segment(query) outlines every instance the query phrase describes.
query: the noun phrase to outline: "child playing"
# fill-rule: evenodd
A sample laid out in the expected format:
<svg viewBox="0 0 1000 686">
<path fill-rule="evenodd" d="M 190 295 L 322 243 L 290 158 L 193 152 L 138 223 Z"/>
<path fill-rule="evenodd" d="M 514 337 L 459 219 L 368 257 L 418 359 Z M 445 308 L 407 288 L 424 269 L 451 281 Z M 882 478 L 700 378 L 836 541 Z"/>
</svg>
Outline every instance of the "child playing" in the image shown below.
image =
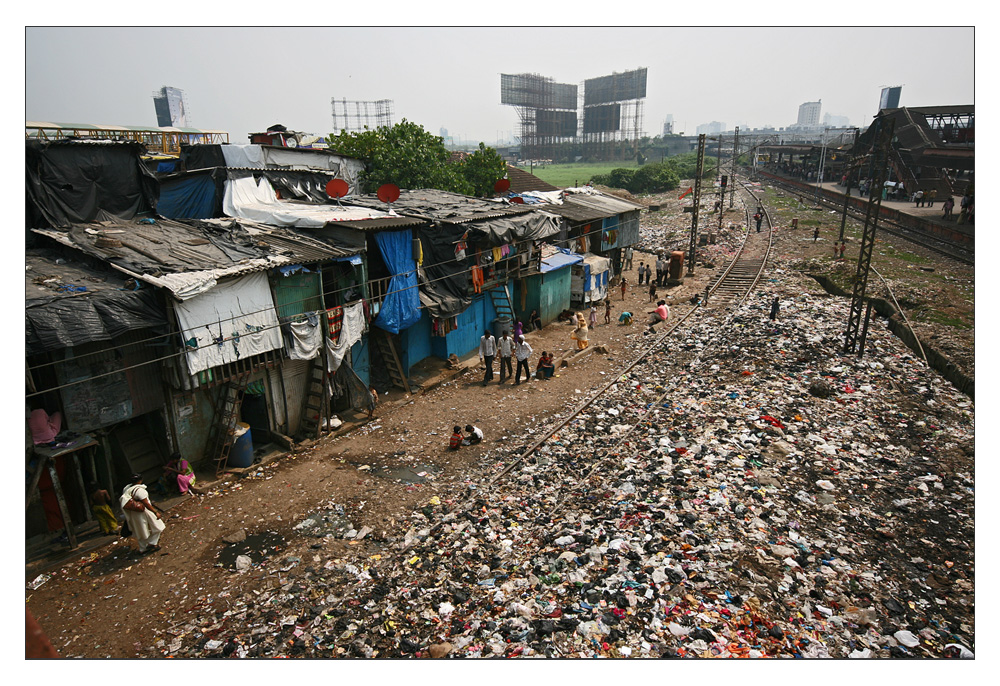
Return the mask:
<svg viewBox="0 0 1000 686">
<path fill-rule="evenodd" d="M 463 437 L 460 425 L 453 428 L 453 433 L 450 439 L 449 450 L 457 450 L 461 446 L 463 442 Z"/>
<path fill-rule="evenodd" d="M 373 413 L 377 404 L 378 400 L 378 394 L 376 390 L 373 386 L 369 386 L 369 397 L 367 409 L 368 413 L 368 418 L 371 419 L 373 418 Z"/>
<path fill-rule="evenodd" d="M 597 311 L 596 306 L 592 303 L 590 308 L 589 317 L 589 324 L 590 328 L 595 328 L 597 323 Z"/>
<path fill-rule="evenodd" d="M 466 425 L 465 430 L 468 434 L 462 442 L 463 445 L 474 445 L 482 442 L 484 435 L 481 429 L 472 425 Z"/>
<path fill-rule="evenodd" d="M 605 314 L 604 316 L 606 324 L 610 324 L 611 318 L 612 305 L 610 297 L 605 300 Z"/>
<path fill-rule="evenodd" d="M 547 351 L 543 351 L 536 368 L 536 378 L 548 379 L 552 377 L 555 368 L 553 358 Z"/>
<path fill-rule="evenodd" d="M 649 284 L 649 302 L 653 302 L 656 297 L 656 282 Z"/>
</svg>

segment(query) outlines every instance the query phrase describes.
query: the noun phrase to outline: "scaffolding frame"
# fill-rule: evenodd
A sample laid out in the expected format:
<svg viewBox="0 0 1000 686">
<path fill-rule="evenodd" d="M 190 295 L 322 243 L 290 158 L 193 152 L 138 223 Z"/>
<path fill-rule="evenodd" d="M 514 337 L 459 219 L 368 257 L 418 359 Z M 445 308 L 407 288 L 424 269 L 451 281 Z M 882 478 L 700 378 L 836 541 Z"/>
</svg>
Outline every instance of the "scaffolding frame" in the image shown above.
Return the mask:
<svg viewBox="0 0 1000 686">
<path fill-rule="evenodd" d="M 173 127 L 151 128 L 105 126 L 91 125 L 65 125 L 50 123 L 27 122 L 25 126 L 26 139 L 53 141 L 74 139 L 125 140 L 136 141 L 143 144 L 149 152 L 173 155 L 179 155 L 181 145 L 200 144 L 229 144 L 229 132 L 214 130 L 182 129 Z"/>
<path fill-rule="evenodd" d="M 342 130 L 351 133 L 382 127 L 390 127 L 394 125 L 393 100 L 385 99 L 374 101 L 350 101 L 343 98 L 338 100 L 335 96 L 331 101 L 332 118 L 334 135 L 339 135 Z"/>
<path fill-rule="evenodd" d="M 551 78 L 532 73 L 501 74 L 501 104 L 513 106 L 519 117 L 518 139 L 521 147 L 521 157 L 527 159 L 551 159 L 557 156 L 558 147 L 567 143 L 575 142 L 580 124 L 577 117 L 578 103 L 577 85 L 557 83 Z M 572 124 L 559 133 L 554 130 L 544 130 L 546 122 L 556 122 L 561 118 L 565 120 L 564 126 L 572 120 Z"/>
</svg>

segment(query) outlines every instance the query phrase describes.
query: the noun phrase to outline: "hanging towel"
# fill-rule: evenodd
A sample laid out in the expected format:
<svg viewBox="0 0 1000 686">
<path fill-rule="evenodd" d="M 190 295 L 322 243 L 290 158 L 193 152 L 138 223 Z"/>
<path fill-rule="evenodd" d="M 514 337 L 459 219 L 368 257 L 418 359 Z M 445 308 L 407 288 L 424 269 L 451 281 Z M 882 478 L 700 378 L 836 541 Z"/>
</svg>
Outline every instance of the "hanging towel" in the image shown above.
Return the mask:
<svg viewBox="0 0 1000 686">
<path fill-rule="evenodd" d="M 335 342 L 339 340 L 340 333 L 344 314 L 344 310 L 343 306 L 335 306 L 327 310 L 328 325 L 329 331 L 328 335 Z"/>
</svg>

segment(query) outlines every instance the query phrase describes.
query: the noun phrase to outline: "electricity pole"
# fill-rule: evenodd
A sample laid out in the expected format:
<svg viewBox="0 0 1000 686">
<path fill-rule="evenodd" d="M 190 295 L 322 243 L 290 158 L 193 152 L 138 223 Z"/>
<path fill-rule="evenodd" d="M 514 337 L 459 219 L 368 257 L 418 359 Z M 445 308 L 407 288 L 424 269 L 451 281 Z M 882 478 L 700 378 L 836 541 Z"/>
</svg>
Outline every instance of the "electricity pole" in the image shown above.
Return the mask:
<svg viewBox="0 0 1000 686">
<path fill-rule="evenodd" d="M 692 219 L 688 260 L 688 267 L 687 274 L 693 277 L 697 242 L 697 236 L 700 204 L 701 200 L 701 191 L 702 179 L 704 172 L 704 163 L 706 134 L 700 134 L 699 136 L 696 175 L 694 186 L 694 193 Z"/>
<path fill-rule="evenodd" d="M 736 169 L 738 154 L 739 132 L 739 128 L 738 125 L 735 130 L 733 153 L 731 169 L 731 178 L 733 182 L 731 186 L 729 207 L 732 209 L 734 200 L 735 189 Z"/>
<path fill-rule="evenodd" d="M 867 207 L 863 234 L 860 246 L 848 324 L 845 335 L 844 354 L 857 352 L 867 282 L 869 274 L 882 195 L 880 191 L 889 172 L 889 152 L 894 132 L 894 120 L 884 120 L 879 116 L 874 124 L 875 128 L 871 157 L 872 169 L 871 177 L 874 193 L 870 194 Z M 862 341 L 867 333 L 867 326 L 861 336 Z"/>
</svg>

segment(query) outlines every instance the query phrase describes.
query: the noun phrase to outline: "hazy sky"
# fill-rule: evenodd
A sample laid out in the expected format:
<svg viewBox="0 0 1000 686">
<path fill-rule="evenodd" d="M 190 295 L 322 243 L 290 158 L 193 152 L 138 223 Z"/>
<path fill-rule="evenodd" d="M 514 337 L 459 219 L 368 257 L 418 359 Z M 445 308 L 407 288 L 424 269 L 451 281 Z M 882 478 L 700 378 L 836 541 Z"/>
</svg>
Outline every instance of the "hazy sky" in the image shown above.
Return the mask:
<svg viewBox="0 0 1000 686">
<path fill-rule="evenodd" d="M 437 134 L 442 126 L 453 136 L 490 143 L 518 130 L 516 109 L 500 104 L 500 74 L 530 72 L 575 85 L 593 77 L 645 67 L 649 68 L 642 129 L 649 135 L 660 134 L 666 115 L 673 115 L 675 132 L 695 133 L 696 126 L 713 121 L 752 127 L 793 125 L 801 102 L 822 100 L 822 113 L 848 117 L 852 125 L 867 125 L 877 110 L 881 87 L 902 85 L 901 106 L 974 104 L 974 28 L 789 28 L 466 27 L 462 28 L 26 28 L 25 119 L 42 121 L 156 126 L 152 94 L 165 84 L 184 90 L 191 127 L 229 131 L 231 143 L 247 143 L 247 134 L 280 123 L 293 130 L 326 135 L 332 130 L 331 98 L 364 101 L 393 99 L 395 122 L 406 118 Z"/>
</svg>

